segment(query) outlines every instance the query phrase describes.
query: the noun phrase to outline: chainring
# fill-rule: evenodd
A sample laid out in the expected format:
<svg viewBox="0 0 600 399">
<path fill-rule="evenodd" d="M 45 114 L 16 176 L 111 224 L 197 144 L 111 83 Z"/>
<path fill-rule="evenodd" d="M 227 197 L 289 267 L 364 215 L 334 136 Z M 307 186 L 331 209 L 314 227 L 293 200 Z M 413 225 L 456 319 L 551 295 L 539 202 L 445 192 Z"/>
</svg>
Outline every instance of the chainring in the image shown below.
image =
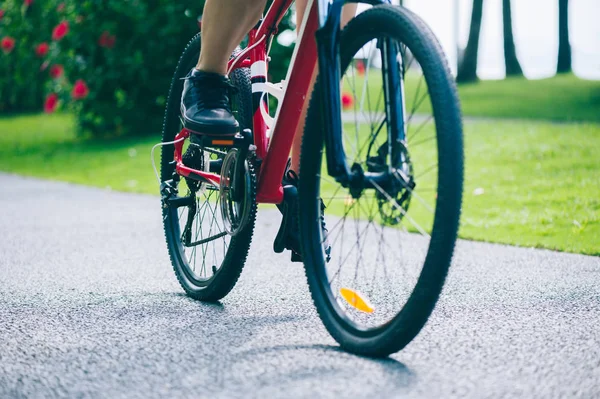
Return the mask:
<svg viewBox="0 0 600 399">
<path fill-rule="evenodd" d="M 201 147 L 195 144 L 190 144 L 186 151 L 182 157 L 182 161 L 184 165 L 196 170 L 205 171 L 209 170 L 210 161 L 210 157 L 201 148 Z M 190 178 L 185 178 L 186 183 L 191 192 L 199 192 L 202 188 L 203 183 L 197 180 Z"/>
</svg>

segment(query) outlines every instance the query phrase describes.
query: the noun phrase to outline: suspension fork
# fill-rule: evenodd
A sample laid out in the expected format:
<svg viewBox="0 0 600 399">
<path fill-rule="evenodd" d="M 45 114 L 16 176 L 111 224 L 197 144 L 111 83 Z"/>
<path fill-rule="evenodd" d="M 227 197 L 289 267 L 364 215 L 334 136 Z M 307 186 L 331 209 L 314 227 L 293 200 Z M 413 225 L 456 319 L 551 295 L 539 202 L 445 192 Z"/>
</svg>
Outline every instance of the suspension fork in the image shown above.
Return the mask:
<svg viewBox="0 0 600 399">
<path fill-rule="evenodd" d="M 398 59 L 398 50 L 393 41 L 388 38 L 383 38 L 378 40 L 382 56 L 382 77 L 384 89 L 385 109 L 388 132 L 388 149 L 387 153 L 390 154 L 390 161 L 389 168 L 397 168 L 404 160 L 402 159 L 403 153 L 402 149 L 405 145 L 406 135 L 404 118 L 405 110 L 404 82 L 402 78 L 404 63 L 402 59 Z M 398 68 L 399 64 L 403 69 Z"/>
<path fill-rule="evenodd" d="M 350 172 L 345 161 L 345 153 L 342 143 L 342 125 L 341 118 L 340 79 L 339 42 L 339 32 L 341 21 L 342 9 L 344 2 L 335 0 L 329 7 L 327 20 L 316 33 L 321 101 L 322 110 L 321 114 L 323 118 L 321 122 L 324 128 L 326 153 L 328 174 L 345 186 L 348 181 Z"/>
<path fill-rule="evenodd" d="M 342 8 L 345 3 L 365 3 L 375 5 L 389 3 L 389 0 L 335 0 L 329 6 L 326 20 L 321 19 L 324 9 L 319 8 L 321 27 L 317 30 L 316 35 L 319 70 L 319 78 L 321 90 L 322 124 L 325 135 L 325 142 L 328 174 L 346 188 L 355 177 L 357 171 L 351 171 L 348 167 L 343 146 L 341 112 L 341 104 L 340 87 L 341 75 L 339 53 L 339 43 Z M 364 178 L 364 173 L 360 172 L 360 178 Z"/>
</svg>

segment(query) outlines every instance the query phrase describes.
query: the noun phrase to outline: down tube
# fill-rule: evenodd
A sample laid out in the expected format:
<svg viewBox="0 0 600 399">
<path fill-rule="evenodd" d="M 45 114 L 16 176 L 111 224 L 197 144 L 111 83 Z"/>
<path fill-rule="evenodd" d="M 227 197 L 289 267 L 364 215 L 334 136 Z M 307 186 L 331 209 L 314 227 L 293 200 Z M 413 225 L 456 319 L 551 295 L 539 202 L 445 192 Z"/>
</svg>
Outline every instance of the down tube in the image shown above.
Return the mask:
<svg viewBox="0 0 600 399">
<path fill-rule="evenodd" d="M 315 33 L 318 27 L 318 19 L 316 2 L 312 1 L 304 29 L 300 33 L 300 43 L 296 46 L 288 79 L 286 91 L 282 104 L 276 117 L 276 122 L 267 154 L 263 161 L 260 170 L 257 198 L 258 203 L 281 203 L 283 199 L 283 190 L 281 182 L 290 153 L 295 133 L 300 120 L 302 109 L 309 93 L 312 76 L 316 65 L 317 59 Z"/>
</svg>

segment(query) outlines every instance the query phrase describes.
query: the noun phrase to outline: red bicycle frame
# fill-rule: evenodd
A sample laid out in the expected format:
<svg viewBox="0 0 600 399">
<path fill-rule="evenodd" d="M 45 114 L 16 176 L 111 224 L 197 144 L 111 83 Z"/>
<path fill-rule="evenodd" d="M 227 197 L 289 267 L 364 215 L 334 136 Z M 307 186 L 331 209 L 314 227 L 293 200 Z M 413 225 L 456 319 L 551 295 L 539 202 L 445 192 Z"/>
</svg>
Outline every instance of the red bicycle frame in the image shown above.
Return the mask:
<svg viewBox="0 0 600 399">
<path fill-rule="evenodd" d="M 254 108 L 253 123 L 253 137 L 257 157 L 261 162 L 256 199 L 258 203 L 281 203 L 283 199 L 283 188 L 281 183 L 294 138 L 309 91 L 313 74 L 317 63 L 317 50 L 315 36 L 319 23 L 317 1 L 309 1 L 299 33 L 298 38 L 286 79 L 282 84 L 283 96 L 280 100 L 274 120 L 270 127 L 268 121 L 268 104 L 266 100 L 268 90 L 274 86 L 268 84 L 267 73 L 268 45 L 276 32 L 277 27 L 294 0 L 275 0 L 260 24 L 249 32 L 249 43 L 246 49 L 228 63 L 228 72 L 243 67 L 250 67 Z M 176 171 L 180 175 L 197 179 L 216 186 L 220 185 L 220 175 L 190 168 L 182 163 L 182 153 L 184 141 L 191 133 L 184 128 L 176 137 L 175 151 Z M 220 143 L 212 143 L 225 145 L 230 144 L 225 140 Z M 269 140 L 268 132 L 273 132 Z"/>
</svg>

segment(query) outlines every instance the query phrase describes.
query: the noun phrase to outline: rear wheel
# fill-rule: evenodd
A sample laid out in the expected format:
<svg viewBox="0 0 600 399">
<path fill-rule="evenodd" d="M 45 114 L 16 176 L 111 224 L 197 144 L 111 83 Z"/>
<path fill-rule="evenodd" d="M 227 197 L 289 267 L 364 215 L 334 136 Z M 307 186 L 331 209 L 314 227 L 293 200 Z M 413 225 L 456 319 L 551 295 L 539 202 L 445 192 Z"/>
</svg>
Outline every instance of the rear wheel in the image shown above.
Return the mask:
<svg viewBox="0 0 600 399">
<path fill-rule="evenodd" d="M 437 301 L 448 271 L 457 235 L 462 193 L 463 166 L 462 129 L 460 110 L 455 85 L 440 47 L 432 32 L 416 15 L 403 8 L 381 5 L 366 11 L 351 21 L 340 34 L 340 62 L 342 74 L 342 139 L 348 168 L 367 173 L 387 173 L 388 181 L 362 189 L 346 187 L 327 175 L 324 153 L 324 132 L 322 128 L 321 86 L 318 82 L 309 108 L 303 142 L 300 172 L 300 225 L 306 274 L 316 308 L 328 331 L 347 350 L 368 356 L 385 356 L 401 349 L 413 339 L 425 324 Z M 327 262 L 322 243 L 324 239 L 319 220 L 324 215 L 328 229 L 327 238 L 332 247 L 331 260 Z M 403 121 L 404 129 L 397 129 L 399 139 L 393 139 L 394 121 Z M 395 75 L 398 86 L 390 87 L 393 80 Z M 323 215 L 320 196 L 326 207 Z M 392 98 L 401 99 L 395 107 Z"/>
<path fill-rule="evenodd" d="M 252 161 L 248 160 L 246 166 L 247 173 L 244 181 L 246 196 L 239 202 L 232 201 L 215 187 L 189 179 L 182 178 L 173 182 L 179 197 L 193 197 L 192 201 L 184 206 L 163 206 L 163 220 L 165 236 L 172 265 L 179 283 L 188 295 L 199 300 L 216 301 L 228 294 L 239 278 L 247 256 L 252 237 L 256 215 L 255 190 L 256 186 L 255 175 Z M 169 94 L 163 129 L 163 142 L 171 142 L 182 129 L 179 106 L 183 87 L 182 79 L 196 65 L 200 50 L 200 33 L 188 43 L 178 63 Z M 204 148 L 192 143 L 185 143 L 183 159 L 184 164 L 195 169 L 219 173 L 223 164 L 231 164 L 231 156 L 227 158 L 227 148 Z M 230 79 L 239 91 L 232 99 L 232 110 L 242 129 L 252 127 L 252 105 L 250 75 L 249 68 L 241 68 L 232 72 Z M 163 182 L 173 179 L 174 167 L 173 163 L 174 145 L 166 145 L 162 147 L 161 168 L 161 178 Z M 231 235 L 232 230 L 223 217 L 224 209 L 233 214 L 243 214 L 245 227 Z"/>
</svg>

